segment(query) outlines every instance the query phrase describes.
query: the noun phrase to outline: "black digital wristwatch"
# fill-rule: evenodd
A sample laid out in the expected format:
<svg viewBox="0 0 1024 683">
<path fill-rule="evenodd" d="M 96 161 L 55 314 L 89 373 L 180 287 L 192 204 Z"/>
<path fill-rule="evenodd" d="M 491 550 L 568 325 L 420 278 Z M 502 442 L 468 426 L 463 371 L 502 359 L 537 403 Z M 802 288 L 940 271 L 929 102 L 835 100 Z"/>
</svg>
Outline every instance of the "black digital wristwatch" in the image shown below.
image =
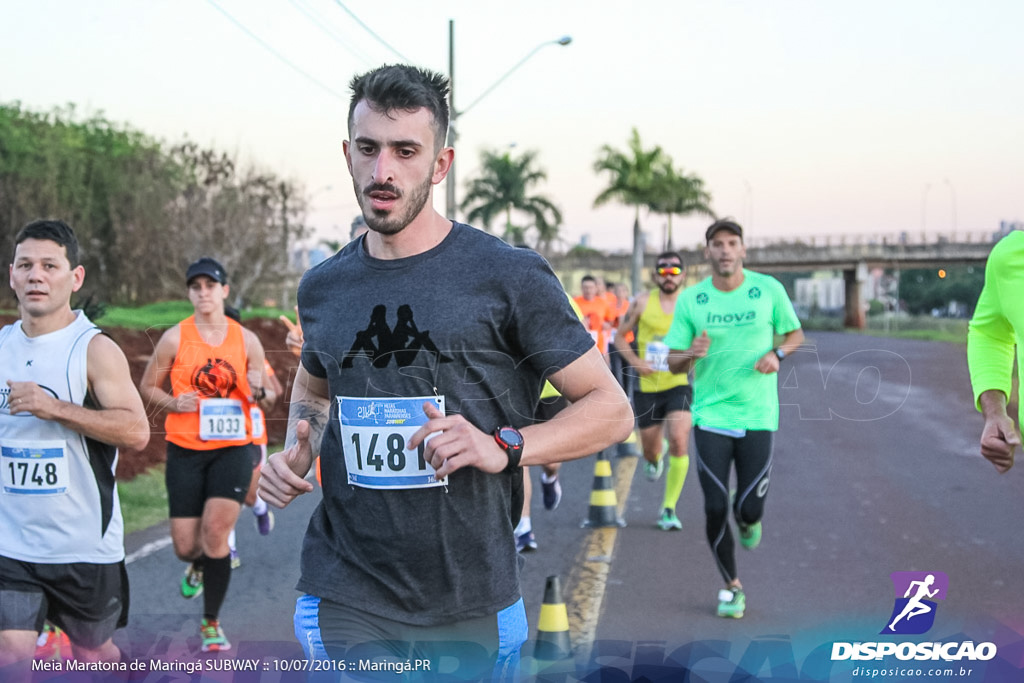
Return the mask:
<svg viewBox="0 0 1024 683">
<path fill-rule="evenodd" d="M 494 438 L 497 443 L 506 453 L 508 457 L 508 464 L 504 471 L 511 472 L 518 468 L 522 457 L 524 441 L 522 434 L 516 428 L 509 426 L 499 427 L 494 433 Z"/>
</svg>

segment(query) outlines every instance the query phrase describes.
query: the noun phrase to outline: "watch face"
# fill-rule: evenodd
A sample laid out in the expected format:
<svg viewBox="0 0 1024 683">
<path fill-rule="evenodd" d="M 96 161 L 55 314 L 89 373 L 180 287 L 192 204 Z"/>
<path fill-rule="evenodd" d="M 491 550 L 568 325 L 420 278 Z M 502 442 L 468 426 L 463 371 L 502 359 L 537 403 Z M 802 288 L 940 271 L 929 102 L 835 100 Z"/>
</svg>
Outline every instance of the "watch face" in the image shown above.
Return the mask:
<svg viewBox="0 0 1024 683">
<path fill-rule="evenodd" d="M 523 444 L 523 439 L 521 435 L 517 430 L 510 428 L 502 428 L 499 432 L 498 436 L 508 447 L 515 448 L 521 447 Z"/>
</svg>

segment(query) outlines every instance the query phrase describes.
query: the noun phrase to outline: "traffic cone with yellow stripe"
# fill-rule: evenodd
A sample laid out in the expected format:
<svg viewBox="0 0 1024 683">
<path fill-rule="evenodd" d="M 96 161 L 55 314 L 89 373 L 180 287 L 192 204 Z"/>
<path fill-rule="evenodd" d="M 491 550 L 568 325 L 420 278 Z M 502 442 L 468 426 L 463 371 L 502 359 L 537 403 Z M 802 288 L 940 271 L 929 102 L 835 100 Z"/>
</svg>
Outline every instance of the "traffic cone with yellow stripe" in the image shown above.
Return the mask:
<svg viewBox="0 0 1024 683">
<path fill-rule="evenodd" d="M 569 629 L 567 609 L 561 594 L 560 581 L 558 576 L 548 576 L 546 583 L 544 597 L 539 616 L 537 638 L 535 643 L 533 655 L 536 660 L 552 662 L 568 658 L 572 655 L 572 647 Z"/>
<path fill-rule="evenodd" d="M 625 521 L 617 515 L 617 501 L 611 464 L 607 457 L 603 453 L 599 453 L 595 462 L 595 472 L 594 483 L 591 495 L 588 517 L 581 525 L 585 527 L 621 527 L 626 525 Z"/>
</svg>

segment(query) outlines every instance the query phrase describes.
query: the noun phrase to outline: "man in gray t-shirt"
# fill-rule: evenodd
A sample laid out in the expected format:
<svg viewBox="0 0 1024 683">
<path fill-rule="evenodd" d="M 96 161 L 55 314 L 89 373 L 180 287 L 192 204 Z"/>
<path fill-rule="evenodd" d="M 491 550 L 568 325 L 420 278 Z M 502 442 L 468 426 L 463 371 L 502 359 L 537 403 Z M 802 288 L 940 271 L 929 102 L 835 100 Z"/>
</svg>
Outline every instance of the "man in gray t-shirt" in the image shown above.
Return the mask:
<svg viewBox="0 0 1024 683">
<path fill-rule="evenodd" d="M 305 275 L 298 291 L 299 313 L 305 339 L 301 364 L 292 391 L 287 450 L 272 457 L 261 476 L 261 496 L 279 508 L 313 487 L 303 479 L 319 453 L 325 497 L 311 519 L 303 546 L 295 626 L 310 657 L 326 659 L 381 654 L 436 662 L 441 655 L 458 658 L 462 674 L 503 676 L 514 671 L 527 634 L 513 534 L 519 467 L 580 458 L 626 438 L 633 424 L 630 405 L 571 308 L 558 281 L 543 258 L 437 214 L 432 205 L 433 186 L 445 179 L 455 152 L 443 144 L 448 119 L 445 77 L 408 66 L 383 67 L 354 79 L 345 156 L 369 232 Z M 532 419 L 544 379 L 549 379 L 573 404 L 549 423 L 533 425 Z M 377 652 L 367 642 L 391 640 Z"/>
</svg>

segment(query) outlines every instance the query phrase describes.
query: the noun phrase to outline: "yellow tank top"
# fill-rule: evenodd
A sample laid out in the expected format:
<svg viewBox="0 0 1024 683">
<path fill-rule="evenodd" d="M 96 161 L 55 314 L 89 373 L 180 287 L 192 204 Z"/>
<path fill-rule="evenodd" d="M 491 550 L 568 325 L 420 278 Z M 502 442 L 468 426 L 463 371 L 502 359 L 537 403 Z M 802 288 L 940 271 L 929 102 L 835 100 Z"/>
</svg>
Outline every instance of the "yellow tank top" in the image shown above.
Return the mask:
<svg viewBox="0 0 1024 683">
<path fill-rule="evenodd" d="M 668 371 L 668 348 L 663 341 L 670 329 L 674 312 L 666 313 L 662 310 L 659 291 L 655 290 L 650 293 L 645 308 L 638 321 L 637 332 L 638 355 L 643 360 L 648 361 L 657 371 L 640 378 L 639 385 L 642 393 L 653 393 L 688 384 L 687 374 L 674 374 Z"/>
</svg>

